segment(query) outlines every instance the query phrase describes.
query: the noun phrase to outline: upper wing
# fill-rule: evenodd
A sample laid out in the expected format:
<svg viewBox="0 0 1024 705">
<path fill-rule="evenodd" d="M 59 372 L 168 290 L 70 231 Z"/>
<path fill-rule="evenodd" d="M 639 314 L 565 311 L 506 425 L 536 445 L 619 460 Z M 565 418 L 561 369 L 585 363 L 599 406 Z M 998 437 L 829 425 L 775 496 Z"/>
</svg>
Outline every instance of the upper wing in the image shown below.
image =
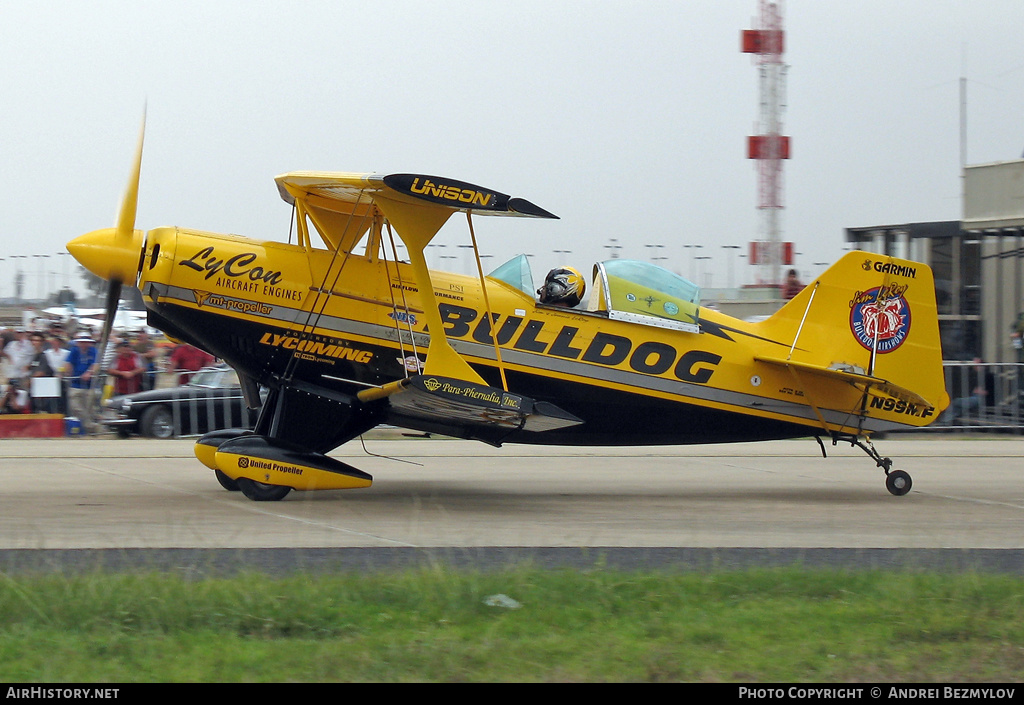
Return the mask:
<svg viewBox="0 0 1024 705">
<path fill-rule="evenodd" d="M 443 177 L 413 174 L 395 174 L 389 175 L 323 172 L 291 172 L 275 178 L 283 200 L 293 204 L 299 199 L 317 207 L 338 213 L 353 214 L 371 204 L 379 197 L 421 205 L 430 204 L 455 211 L 471 211 L 483 214 L 551 218 L 556 216 L 525 199 L 511 197 L 494 190 Z"/>
<path fill-rule="evenodd" d="M 305 223 L 307 215 L 328 245 L 337 251 L 352 252 L 367 232 L 373 232 L 367 249 L 376 248 L 371 239 L 381 240 L 381 229 L 385 218 L 405 244 L 416 285 L 420 291 L 432 291 L 431 277 L 424 255 L 425 248 L 452 214 L 457 212 L 549 218 L 557 217 L 528 201 L 471 184 L 446 178 L 412 174 L 387 175 L 342 173 L 297 172 L 278 176 L 276 182 L 283 198 L 296 206 L 300 240 L 309 241 Z M 428 372 L 482 384 L 484 380 L 453 350 L 447 340 L 437 306 L 424 305 L 424 318 L 431 333 L 426 366 Z"/>
</svg>

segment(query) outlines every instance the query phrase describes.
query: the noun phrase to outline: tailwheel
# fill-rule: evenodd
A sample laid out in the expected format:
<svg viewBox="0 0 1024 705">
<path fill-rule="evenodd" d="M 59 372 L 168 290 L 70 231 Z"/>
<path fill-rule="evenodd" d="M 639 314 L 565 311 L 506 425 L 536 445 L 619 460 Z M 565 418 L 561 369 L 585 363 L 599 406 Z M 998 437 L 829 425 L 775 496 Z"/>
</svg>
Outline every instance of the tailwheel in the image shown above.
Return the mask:
<svg viewBox="0 0 1024 705">
<path fill-rule="evenodd" d="M 253 501 L 279 501 L 289 494 L 292 488 L 285 486 L 268 484 L 254 481 L 248 478 L 241 477 L 236 480 L 239 489 L 245 497 Z"/>
<path fill-rule="evenodd" d="M 912 486 L 912 481 L 911 477 L 907 472 L 900 470 L 896 470 L 887 474 L 885 483 L 887 488 L 890 493 L 896 496 L 902 496 L 908 493 Z"/>
<path fill-rule="evenodd" d="M 872 444 L 867 436 L 857 436 L 833 433 L 832 437 L 833 445 L 842 440 L 860 448 L 875 462 L 877 466 L 882 468 L 886 475 L 886 488 L 893 496 L 902 496 L 908 493 L 912 486 L 911 476 L 905 471 L 891 469 L 893 462 L 890 458 L 881 456 Z"/>
</svg>

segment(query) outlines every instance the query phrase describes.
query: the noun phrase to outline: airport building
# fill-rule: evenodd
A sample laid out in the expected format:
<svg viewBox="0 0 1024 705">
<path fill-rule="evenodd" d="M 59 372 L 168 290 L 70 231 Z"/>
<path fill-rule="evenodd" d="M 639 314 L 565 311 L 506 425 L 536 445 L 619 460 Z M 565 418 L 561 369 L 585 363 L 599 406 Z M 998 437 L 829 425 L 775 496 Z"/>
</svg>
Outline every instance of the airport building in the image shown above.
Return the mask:
<svg viewBox="0 0 1024 705">
<path fill-rule="evenodd" d="M 1024 159 L 965 167 L 963 177 L 963 217 L 961 221 L 926 222 L 852 228 L 846 229 L 846 239 L 854 248 L 924 262 L 933 268 L 944 358 L 948 360 L 969 360 L 977 357 L 989 363 L 1023 362 L 1022 342 L 1024 329 Z"/>
</svg>

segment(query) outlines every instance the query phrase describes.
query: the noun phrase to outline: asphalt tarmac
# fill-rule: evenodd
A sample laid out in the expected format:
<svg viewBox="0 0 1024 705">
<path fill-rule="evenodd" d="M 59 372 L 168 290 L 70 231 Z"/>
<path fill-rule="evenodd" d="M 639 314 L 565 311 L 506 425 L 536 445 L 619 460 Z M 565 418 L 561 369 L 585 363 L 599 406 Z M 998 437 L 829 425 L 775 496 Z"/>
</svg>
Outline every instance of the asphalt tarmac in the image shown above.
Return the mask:
<svg viewBox="0 0 1024 705">
<path fill-rule="evenodd" d="M 879 439 L 875 447 L 913 477 L 913 490 L 903 498 L 889 495 L 883 473 L 859 448 L 826 445 L 827 459 L 813 440 L 708 446 L 617 448 L 492 447 L 469 441 L 391 437 L 352 442 L 331 454 L 375 477 L 368 489 L 292 493 L 281 502 L 254 502 L 222 488 L 192 454 L 192 440 L 0 440 L 0 570 L 61 570 L 97 567 L 200 571 L 220 570 L 371 569 L 440 562 L 484 568 L 526 561 L 542 565 L 705 568 L 779 564 L 993 570 L 1024 574 L 1024 439 L 935 436 Z"/>
</svg>

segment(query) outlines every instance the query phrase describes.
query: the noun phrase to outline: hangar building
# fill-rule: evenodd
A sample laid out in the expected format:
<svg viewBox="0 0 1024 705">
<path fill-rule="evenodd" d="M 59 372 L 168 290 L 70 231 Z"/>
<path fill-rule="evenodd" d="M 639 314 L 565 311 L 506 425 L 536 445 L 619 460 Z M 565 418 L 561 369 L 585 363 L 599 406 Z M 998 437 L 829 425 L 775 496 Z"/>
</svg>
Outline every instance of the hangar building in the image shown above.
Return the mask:
<svg viewBox="0 0 1024 705">
<path fill-rule="evenodd" d="M 968 360 L 978 356 L 986 362 L 1024 362 L 1024 236 L 1024 159 L 965 167 L 963 175 L 963 217 L 961 221 L 911 223 L 846 229 L 846 239 L 854 248 L 924 262 L 933 268 L 944 358 L 948 360 Z"/>
</svg>

